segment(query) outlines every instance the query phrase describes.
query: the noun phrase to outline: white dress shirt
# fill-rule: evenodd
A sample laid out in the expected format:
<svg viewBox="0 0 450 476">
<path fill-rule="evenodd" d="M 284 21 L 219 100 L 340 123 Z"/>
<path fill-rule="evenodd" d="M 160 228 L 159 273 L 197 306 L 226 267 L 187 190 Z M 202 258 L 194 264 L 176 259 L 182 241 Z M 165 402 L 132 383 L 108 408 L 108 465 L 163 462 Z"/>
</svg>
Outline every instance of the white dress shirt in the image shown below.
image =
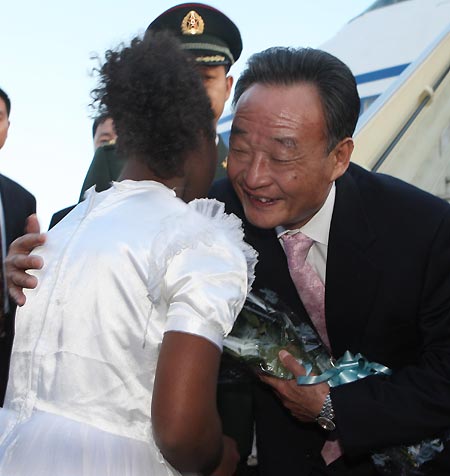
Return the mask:
<svg viewBox="0 0 450 476">
<path fill-rule="evenodd" d="M 280 237 L 285 234 L 294 234 L 301 232 L 305 235 L 314 240 L 314 242 L 306 258 L 307 262 L 311 264 L 324 284 L 326 280 L 326 268 L 328 245 L 330 227 L 335 200 L 335 184 L 334 182 L 326 199 L 323 205 L 319 210 L 305 225 L 298 229 L 288 230 L 281 226 L 276 228 L 278 238 L 283 247 L 283 242 Z"/>
</svg>

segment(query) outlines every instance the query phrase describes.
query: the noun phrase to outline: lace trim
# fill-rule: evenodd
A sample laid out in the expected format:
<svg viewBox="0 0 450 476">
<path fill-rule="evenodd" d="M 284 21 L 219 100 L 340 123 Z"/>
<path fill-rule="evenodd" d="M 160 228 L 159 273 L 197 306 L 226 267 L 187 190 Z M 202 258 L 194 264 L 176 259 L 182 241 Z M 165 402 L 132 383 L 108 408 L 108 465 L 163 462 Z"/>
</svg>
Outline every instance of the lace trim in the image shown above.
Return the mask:
<svg viewBox="0 0 450 476">
<path fill-rule="evenodd" d="M 169 217 L 162 223 L 161 230 L 156 241 L 154 263 L 155 274 L 148 279 L 149 300 L 156 304 L 160 301 L 161 287 L 168 263 L 171 259 L 183 250 L 189 248 L 195 248 L 200 241 L 212 247 L 216 233 L 225 234 L 229 240 L 237 244 L 245 256 L 247 264 L 247 278 L 248 292 L 250 292 L 255 278 L 254 273 L 258 254 L 252 247 L 243 240 L 244 234 L 241 220 L 233 214 L 226 214 L 224 204 L 214 199 L 196 199 L 189 203 L 183 214 Z M 198 220 L 191 220 L 187 216 L 194 210 L 201 215 Z"/>
<path fill-rule="evenodd" d="M 231 241 L 237 242 L 247 261 L 248 292 L 250 292 L 255 278 L 254 273 L 257 262 L 258 254 L 256 250 L 250 245 L 244 241 L 244 232 L 242 222 L 240 218 L 233 214 L 229 214 L 225 212 L 225 204 L 215 199 L 197 199 L 190 202 L 188 205 L 196 210 L 203 215 L 208 217 L 213 220 L 213 224 L 227 235 Z"/>
</svg>

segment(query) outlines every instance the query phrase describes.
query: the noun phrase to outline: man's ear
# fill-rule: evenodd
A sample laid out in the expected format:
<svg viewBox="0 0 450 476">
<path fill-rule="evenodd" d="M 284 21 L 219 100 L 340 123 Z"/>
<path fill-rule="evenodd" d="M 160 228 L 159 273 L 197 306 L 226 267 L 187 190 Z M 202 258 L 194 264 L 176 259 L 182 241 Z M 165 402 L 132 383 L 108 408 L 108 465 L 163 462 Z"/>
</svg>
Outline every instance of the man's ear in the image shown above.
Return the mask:
<svg viewBox="0 0 450 476">
<path fill-rule="evenodd" d="M 234 82 L 234 80 L 233 76 L 229 75 L 227 76 L 226 77 L 226 100 L 228 100 L 230 96 L 232 87 Z"/>
<path fill-rule="evenodd" d="M 354 143 L 352 138 L 348 137 L 338 143 L 330 154 L 331 158 L 334 162 L 333 180 L 335 180 L 344 174 L 348 167 L 350 162 L 351 155 L 353 151 L 354 147 Z"/>
</svg>

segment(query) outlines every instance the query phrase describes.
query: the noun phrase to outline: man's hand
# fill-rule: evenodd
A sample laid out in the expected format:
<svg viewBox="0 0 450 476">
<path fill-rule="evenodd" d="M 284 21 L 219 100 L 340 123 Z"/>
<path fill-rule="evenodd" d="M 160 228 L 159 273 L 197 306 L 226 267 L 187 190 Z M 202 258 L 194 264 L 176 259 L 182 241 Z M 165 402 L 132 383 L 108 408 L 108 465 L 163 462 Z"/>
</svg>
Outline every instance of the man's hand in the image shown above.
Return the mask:
<svg viewBox="0 0 450 476">
<path fill-rule="evenodd" d="M 43 265 L 43 261 L 41 257 L 30 254 L 33 249 L 45 243 L 46 235 L 41 233 L 39 223 L 35 214 L 28 217 L 24 236 L 18 238 L 11 243 L 5 263 L 6 276 L 9 294 L 20 307 L 25 303 L 26 299 L 22 288 L 33 289 L 38 285 L 36 277 L 27 274 L 25 270 L 32 269 L 41 269 Z"/>
<path fill-rule="evenodd" d="M 287 380 L 261 375 L 260 379 L 264 382 L 272 387 L 284 405 L 291 413 L 294 417 L 303 422 L 310 422 L 315 420 L 322 408 L 325 398 L 329 391 L 329 385 L 324 383 L 309 385 L 298 385 L 295 379 Z M 294 357 L 287 351 L 283 350 L 279 352 L 279 357 L 284 366 L 297 377 L 306 375 L 304 367 L 298 363 Z"/>
<path fill-rule="evenodd" d="M 235 440 L 223 434 L 223 452 L 221 461 L 218 467 L 214 471 L 211 476 L 231 476 L 235 474 L 238 463 L 239 463 L 240 457 Z"/>
</svg>

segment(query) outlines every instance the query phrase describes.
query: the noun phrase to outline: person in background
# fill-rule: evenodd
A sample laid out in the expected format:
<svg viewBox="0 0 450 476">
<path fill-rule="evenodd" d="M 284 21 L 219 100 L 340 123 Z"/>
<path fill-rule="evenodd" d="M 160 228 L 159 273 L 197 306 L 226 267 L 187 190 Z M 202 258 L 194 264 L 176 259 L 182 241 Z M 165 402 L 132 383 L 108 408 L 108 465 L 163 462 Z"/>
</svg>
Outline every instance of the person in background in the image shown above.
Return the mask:
<svg viewBox="0 0 450 476">
<path fill-rule="evenodd" d="M 91 188 L 84 201 L 48 233 L 46 243 L 39 252 L 47 263 L 36 275 L 42 285 L 28 294 L 26 305 L 19 310 L 5 408 L 0 414 L 0 475 L 84 476 L 93 475 L 112 476 L 173 475 L 190 472 L 220 476 L 231 476 L 240 457 L 233 441 L 223 435 L 216 404 L 216 385 L 223 339 L 231 329 L 252 283 L 256 254 L 244 241 L 240 219 L 223 214 L 224 205 L 214 200 L 198 199 L 205 196 L 212 182 L 217 159 L 213 114 L 196 65 L 170 32 L 156 32 L 106 53 L 106 62 L 100 70 L 99 86 L 92 92 L 101 110 L 106 109 L 113 119 L 118 133 L 117 148 L 127 160 L 118 182 L 100 194 Z"/>
<path fill-rule="evenodd" d="M 83 199 L 85 191 L 93 185 L 97 183 L 96 190 L 99 191 L 106 190 L 110 185 L 113 180 L 117 180 L 125 163 L 125 159 L 117 157 L 115 144 L 117 137 L 112 118 L 106 114 L 102 114 L 94 120 L 92 129 L 95 154 L 85 179 L 79 199 L 80 202 Z M 51 221 L 50 228 L 71 210 L 73 205 L 56 213 Z"/>
<path fill-rule="evenodd" d="M 24 233 L 27 217 L 36 212 L 36 201 L 34 196 L 20 185 L 4 175 L 0 173 L 0 406 L 3 402 L 8 378 L 10 356 L 14 334 L 14 316 L 16 307 L 14 301 L 9 299 L 6 289 L 6 283 L 4 279 L 4 265 L 3 260 L 12 241 Z M 5 145 L 10 124 L 11 100 L 4 90 L 0 88 L 0 150 Z"/>
<path fill-rule="evenodd" d="M 169 30 L 179 38 L 185 49 L 193 54 L 202 76 L 204 85 L 211 102 L 216 126 L 223 112 L 226 102 L 230 95 L 233 82 L 233 78 L 229 73 L 231 66 L 238 60 L 242 50 L 242 42 L 239 30 L 233 22 L 222 12 L 210 6 L 199 3 L 185 3 L 170 8 L 157 17 L 147 28 L 147 32 Z M 124 159 L 120 157 L 114 145 L 107 145 L 96 151 L 82 186 L 79 200 L 82 200 L 86 190 L 95 185 L 98 192 L 109 187 L 112 181 L 116 180 L 124 163 Z M 217 133 L 216 142 L 218 150 L 218 163 L 215 178 L 223 178 L 226 174 L 226 160 L 228 149 L 222 137 Z"/>
<path fill-rule="evenodd" d="M 92 131 L 94 150 L 97 150 L 101 146 L 109 144 L 114 144 L 117 138 L 112 118 L 105 114 L 96 117 L 93 122 Z"/>
</svg>

